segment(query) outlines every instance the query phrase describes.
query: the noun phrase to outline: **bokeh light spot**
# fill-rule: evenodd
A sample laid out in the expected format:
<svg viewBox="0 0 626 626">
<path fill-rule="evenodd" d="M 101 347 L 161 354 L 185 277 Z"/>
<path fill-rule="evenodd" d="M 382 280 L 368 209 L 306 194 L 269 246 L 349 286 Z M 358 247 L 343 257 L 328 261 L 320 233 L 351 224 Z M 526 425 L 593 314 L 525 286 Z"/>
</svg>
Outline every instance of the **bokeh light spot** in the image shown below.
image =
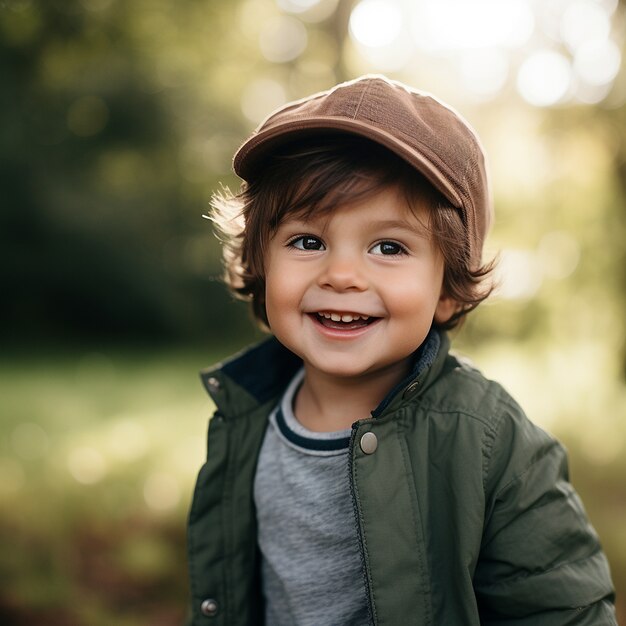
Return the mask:
<svg viewBox="0 0 626 626">
<path fill-rule="evenodd" d="M 576 93 L 576 100 L 585 104 L 596 104 L 605 100 L 610 93 L 612 88 L 612 84 L 596 85 L 592 85 L 584 83 L 579 83 Z"/>
<path fill-rule="evenodd" d="M 574 68 L 577 74 L 586 82 L 592 85 L 601 86 L 612 82 L 617 75 L 621 64 L 621 54 L 619 49 L 613 41 L 609 40 L 594 40 L 583 43 L 577 50 L 574 59 Z"/>
<path fill-rule="evenodd" d="M 270 79 L 259 78 L 248 83 L 241 97 L 241 109 L 246 118 L 256 124 L 262 121 L 271 111 L 284 104 L 287 100 L 286 92 L 283 86 L 277 81 Z"/>
<path fill-rule="evenodd" d="M 478 96 L 489 97 L 498 93 L 505 84 L 509 70 L 509 64 L 507 56 L 501 51 L 496 49 L 488 50 L 473 50 L 463 55 L 460 61 L 460 68 L 463 84 L 470 92 Z"/>
<path fill-rule="evenodd" d="M 283 63 L 294 60 L 306 49 L 308 40 L 306 28 L 298 18 L 287 16 L 281 16 L 266 20 L 261 29 L 259 36 L 259 43 L 261 52 L 268 61 L 275 63 Z"/>
<path fill-rule="evenodd" d="M 309 10 L 318 4 L 319 4 L 320 0 L 277 0 L 277 5 L 282 9 L 289 12 L 296 13 L 301 13 Z"/>
<path fill-rule="evenodd" d="M 560 34 L 564 43 L 574 51 L 583 43 L 590 40 L 605 39 L 609 36 L 611 25 L 609 15 L 602 5 L 592 0 L 574 0 L 569 3 L 562 16 Z"/>
<path fill-rule="evenodd" d="M 171 474 L 160 472 L 154 472 L 146 479 L 143 492 L 145 500 L 149 507 L 156 511 L 165 511 L 174 508 L 178 503 L 180 499 L 180 487 L 178 482 Z"/>
<path fill-rule="evenodd" d="M 438 0 L 438 2 L 419 2 L 412 5 L 411 26 L 416 45 L 423 49 L 434 53 L 477 48 L 491 48 L 499 46 L 514 48 L 522 46 L 528 41 L 534 30 L 534 15 L 526 0 L 476 0 L 470 3 L 463 0 Z"/>
<path fill-rule="evenodd" d="M 538 291 L 542 282 L 542 275 L 541 268 L 534 253 L 528 250 L 514 250 L 510 249 L 502 251 L 496 272 L 496 282 L 497 286 L 496 295 L 501 298 L 513 300 L 528 299 L 534 296 Z"/>
<path fill-rule="evenodd" d="M 568 93 L 571 83 L 571 67 L 568 59 L 561 54 L 550 50 L 541 50 L 526 58 L 519 71 L 517 81 L 518 91 L 526 101 L 535 106 L 550 106 L 558 103 L 563 100 Z"/>
<path fill-rule="evenodd" d="M 87 485 L 95 484 L 101 480 L 106 474 L 106 464 L 104 458 L 101 453 L 92 447 L 81 446 L 72 450 L 69 455 L 67 461 L 67 465 L 70 472 L 77 482 Z"/>
<path fill-rule="evenodd" d="M 140 423 L 135 420 L 129 419 L 122 419 L 114 423 L 109 433 L 108 444 L 108 448 L 113 456 L 123 461 L 133 461 L 144 456 L 148 449 L 148 440 L 146 430 Z"/>
<path fill-rule="evenodd" d="M 393 41 L 390 45 L 378 47 L 365 46 L 360 44 L 360 52 L 367 64 L 367 71 L 373 70 L 385 72 L 398 72 L 407 67 L 413 57 L 414 52 L 413 45 L 408 37 L 402 36 Z"/>
<path fill-rule="evenodd" d="M 289 13 L 296 14 L 304 21 L 310 23 L 317 23 L 327 19 L 335 12 L 337 8 L 338 0 L 277 0 L 277 5 L 284 11 Z"/>
<path fill-rule="evenodd" d="M 352 11 L 349 23 L 350 32 L 356 41 L 365 46 L 377 48 L 387 46 L 393 43 L 400 34 L 402 26 L 402 14 L 398 7 L 392 2 L 384 2 L 380 0 L 362 0 Z"/>
</svg>

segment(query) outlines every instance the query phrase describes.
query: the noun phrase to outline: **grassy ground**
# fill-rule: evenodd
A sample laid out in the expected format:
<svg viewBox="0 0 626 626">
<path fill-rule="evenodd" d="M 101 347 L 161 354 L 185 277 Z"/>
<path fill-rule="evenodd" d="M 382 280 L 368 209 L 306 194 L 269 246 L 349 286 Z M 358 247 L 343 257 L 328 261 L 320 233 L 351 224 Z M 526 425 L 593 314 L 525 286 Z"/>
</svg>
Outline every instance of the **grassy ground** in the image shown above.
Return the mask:
<svg viewBox="0 0 626 626">
<path fill-rule="evenodd" d="M 211 408 L 197 375 L 198 369 L 218 358 L 197 353 L 163 352 L 122 353 L 102 350 L 12 357 L 0 363 L 0 395 L 2 406 L 0 429 L 0 527 L 3 548 L 0 552 L 0 578 L 11 582 L 0 589 L 0 623 L 97 626 L 113 624 L 130 626 L 179 624 L 183 619 L 187 598 L 185 520 L 195 475 L 203 460 L 206 424 Z"/>
<path fill-rule="evenodd" d="M 0 552 L 0 623 L 17 626 L 44 623 L 50 626 L 168 626 L 182 623 L 187 600 L 185 520 L 195 476 L 204 458 L 206 421 L 212 409 L 197 377 L 198 369 L 221 358 L 227 351 L 210 355 L 199 351 L 121 351 L 102 349 L 7 355 L 0 362 L 0 534 L 3 548 Z M 558 433 L 570 449 L 573 478 L 607 549 L 620 595 L 622 618 L 626 585 L 626 500 L 625 487 L 626 465 L 614 440 L 624 441 L 624 430 L 604 430 L 583 429 L 573 412 L 571 422 L 556 419 L 547 425 Z M 499 356 L 483 354 L 489 373 L 501 379 Z M 511 382 L 524 380 L 524 371 L 510 372 Z M 516 395 L 527 395 L 529 404 L 537 403 L 522 386 Z"/>
</svg>

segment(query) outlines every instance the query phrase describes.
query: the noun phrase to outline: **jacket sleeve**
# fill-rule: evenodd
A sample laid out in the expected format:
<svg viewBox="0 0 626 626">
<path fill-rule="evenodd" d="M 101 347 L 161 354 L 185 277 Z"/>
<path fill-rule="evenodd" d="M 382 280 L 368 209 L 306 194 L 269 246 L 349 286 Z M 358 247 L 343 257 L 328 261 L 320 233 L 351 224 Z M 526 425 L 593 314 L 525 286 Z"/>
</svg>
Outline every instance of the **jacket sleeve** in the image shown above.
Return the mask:
<svg viewBox="0 0 626 626">
<path fill-rule="evenodd" d="M 507 401 L 506 409 L 487 440 L 486 507 L 485 525 L 480 555 L 475 572 L 474 585 L 482 623 L 490 626 L 514 624 L 518 626 L 608 626 L 617 624 L 613 605 L 614 593 L 607 561 L 595 532 L 588 520 L 581 501 L 569 481 L 566 452 L 556 440 L 530 422 L 512 401 Z"/>
</svg>

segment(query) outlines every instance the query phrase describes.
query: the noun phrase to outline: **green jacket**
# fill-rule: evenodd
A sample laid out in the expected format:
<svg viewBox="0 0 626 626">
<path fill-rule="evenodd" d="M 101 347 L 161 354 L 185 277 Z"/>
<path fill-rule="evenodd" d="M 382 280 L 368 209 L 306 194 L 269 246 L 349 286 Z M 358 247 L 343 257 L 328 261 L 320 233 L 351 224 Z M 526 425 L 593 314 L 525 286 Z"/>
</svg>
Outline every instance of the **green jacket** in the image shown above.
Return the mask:
<svg viewBox="0 0 626 626">
<path fill-rule="evenodd" d="M 527 626 L 585 625 L 616 625 L 609 565 L 568 476 L 566 453 L 558 442 L 528 420 L 518 406 L 502 388 L 450 354 L 447 337 L 442 334 L 442 344 L 433 364 L 398 390 L 369 417 L 353 424 L 350 448 L 350 479 L 372 624 L 438 626 L 506 625 Z M 272 338 L 214 369 L 202 373 L 203 380 L 218 409 L 210 422 L 207 461 L 200 471 L 190 514 L 188 539 L 192 601 L 190 624 L 209 626 L 263 624 L 255 514 L 252 490 L 255 468 L 268 417 L 301 362 Z M 378 443 L 375 452 L 365 453 L 360 444 L 364 433 L 373 433 Z"/>
</svg>

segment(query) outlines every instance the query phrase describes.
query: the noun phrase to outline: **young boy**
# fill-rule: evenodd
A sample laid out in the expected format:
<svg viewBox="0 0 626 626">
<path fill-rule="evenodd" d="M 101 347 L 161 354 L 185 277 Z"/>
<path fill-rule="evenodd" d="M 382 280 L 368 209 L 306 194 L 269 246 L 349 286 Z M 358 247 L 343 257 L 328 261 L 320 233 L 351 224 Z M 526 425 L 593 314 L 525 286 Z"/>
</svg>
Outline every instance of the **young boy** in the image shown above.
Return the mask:
<svg viewBox="0 0 626 626">
<path fill-rule="evenodd" d="M 549 625 L 615 625 L 609 566 L 579 499 L 568 481 L 565 452 L 558 442 L 530 422 L 502 388 L 450 354 L 447 333 L 488 295 L 491 265 L 481 261 L 483 241 L 492 215 L 483 152 L 475 133 L 455 111 L 430 96 L 383 77 L 367 76 L 283 107 L 268 118 L 235 154 L 234 170 L 246 182 L 237 196 L 215 198 L 213 218 L 222 232 L 228 284 L 236 294 L 251 301 L 255 316 L 274 336 L 204 374 L 202 379 L 217 408 L 210 424 L 208 460 L 200 472 L 190 516 L 189 541 L 193 624 L 356 625 L 364 624 L 462 626 L 482 624 Z"/>
</svg>

